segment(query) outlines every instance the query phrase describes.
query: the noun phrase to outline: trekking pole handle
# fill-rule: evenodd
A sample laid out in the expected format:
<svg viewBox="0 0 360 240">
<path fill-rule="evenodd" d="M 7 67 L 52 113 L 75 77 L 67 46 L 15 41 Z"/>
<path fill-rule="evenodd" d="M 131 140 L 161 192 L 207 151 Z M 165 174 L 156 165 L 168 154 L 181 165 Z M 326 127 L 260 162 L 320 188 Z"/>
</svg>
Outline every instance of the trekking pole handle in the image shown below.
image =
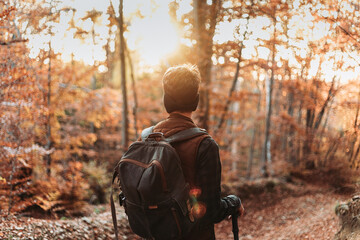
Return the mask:
<svg viewBox="0 0 360 240">
<path fill-rule="evenodd" d="M 238 235 L 239 231 L 238 224 L 238 214 L 234 213 L 236 214 L 232 214 L 231 216 L 232 220 L 232 229 L 234 237 L 234 240 L 239 240 L 239 236 Z"/>
</svg>

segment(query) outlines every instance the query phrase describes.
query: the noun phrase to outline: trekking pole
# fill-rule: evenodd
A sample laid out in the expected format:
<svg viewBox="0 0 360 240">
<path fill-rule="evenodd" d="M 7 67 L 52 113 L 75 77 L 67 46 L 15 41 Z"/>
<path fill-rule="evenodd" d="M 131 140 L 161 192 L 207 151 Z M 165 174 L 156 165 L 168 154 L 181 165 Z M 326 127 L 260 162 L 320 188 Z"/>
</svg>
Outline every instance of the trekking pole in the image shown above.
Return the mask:
<svg viewBox="0 0 360 240">
<path fill-rule="evenodd" d="M 239 231 L 238 224 L 238 214 L 234 214 L 230 217 L 232 217 L 232 229 L 234 237 L 234 240 L 239 240 L 239 236 L 238 235 Z"/>
</svg>

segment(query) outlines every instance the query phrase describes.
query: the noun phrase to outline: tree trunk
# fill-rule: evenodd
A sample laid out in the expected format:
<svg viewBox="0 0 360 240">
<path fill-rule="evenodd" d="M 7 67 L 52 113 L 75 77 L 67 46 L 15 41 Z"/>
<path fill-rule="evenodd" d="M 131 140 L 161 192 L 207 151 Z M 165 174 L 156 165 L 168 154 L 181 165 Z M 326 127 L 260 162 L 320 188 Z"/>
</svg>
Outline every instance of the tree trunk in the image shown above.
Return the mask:
<svg viewBox="0 0 360 240">
<path fill-rule="evenodd" d="M 92 24 L 92 28 L 91 33 L 93 45 L 94 47 L 92 49 L 92 57 L 94 65 L 95 65 L 95 33 L 95 23 L 93 20 Z M 97 89 L 96 88 L 96 79 L 95 72 L 91 78 L 90 87 L 93 90 Z M 95 127 L 94 122 L 90 122 L 90 131 L 91 133 L 95 133 Z"/>
<path fill-rule="evenodd" d="M 269 167 L 271 163 L 271 149 L 270 130 L 271 126 L 272 106 L 272 96 L 274 80 L 275 60 L 275 54 L 276 48 L 275 50 L 276 30 L 276 18 L 274 18 L 273 21 L 274 32 L 273 33 L 272 56 L 271 75 L 266 88 L 267 89 L 266 94 L 266 98 L 267 112 L 266 117 L 265 136 L 262 154 L 261 160 L 262 164 L 261 172 L 264 177 L 268 177 L 269 175 Z"/>
<path fill-rule="evenodd" d="M 206 56 L 204 44 L 205 44 L 204 37 L 202 36 L 205 32 L 205 21 L 204 6 L 206 2 L 199 0 L 193 0 L 194 12 L 194 21 L 195 33 L 197 45 L 197 56 L 198 58 L 197 63 L 200 73 L 202 80 L 202 85 L 200 89 L 199 110 L 199 125 L 207 130 L 207 119 L 205 115 L 206 111 L 208 89 L 207 87 L 210 81 L 209 76 L 207 76 L 206 61 Z"/>
<path fill-rule="evenodd" d="M 296 150 L 296 154 L 297 160 L 301 159 L 301 153 L 302 155 L 301 149 L 302 151 L 301 142 L 302 142 L 298 132 L 297 143 Z M 301 98 L 298 111 L 297 119 L 297 123 L 300 127 L 302 120 L 301 122 L 302 118 L 302 112 L 303 102 Z"/>
<path fill-rule="evenodd" d="M 315 168 L 315 164 L 314 160 L 309 158 L 311 153 L 315 135 L 315 130 L 314 125 L 316 109 L 317 100 L 317 96 L 318 86 L 317 82 L 320 76 L 322 63 L 324 58 L 320 58 L 320 62 L 315 77 L 313 77 L 312 85 L 316 86 L 315 93 L 314 92 L 313 88 L 308 89 L 309 93 L 310 96 L 313 101 L 313 106 L 308 106 L 306 112 L 306 135 L 305 140 L 303 146 L 303 158 L 305 162 L 305 165 L 306 169 L 311 169 Z"/>
<path fill-rule="evenodd" d="M 271 75 L 270 80 L 267 76 L 268 83 L 266 89 L 267 89 L 266 94 L 266 104 L 267 110 L 265 128 L 265 135 L 262 153 L 261 158 L 262 167 L 261 170 L 263 176 L 265 177 L 269 177 L 269 165 L 271 162 L 271 150 L 270 129 L 271 125 L 272 107 L 272 103 L 271 105 L 272 97 L 272 90 L 273 84 L 272 77 Z"/>
<path fill-rule="evenodd" d="M 236 85 L 238 81 L 238 77 L 239 73 L 241 58 L 241 51 L 240 49 L 240 53 L 237 64 L 236 65 L 235 75 L 234 76 L 231 88 L 230 88 L 229 92 L 225 105 L 224 109 L 220 118 L 220 120 L 216 128 L 216 132 L 221 128 L 225 120 L 225 117 L 228 111 L 228 110 L 231 100 L 232 93 L 234 92 Z"/>
<path fill-rule="evenodd" d="M 231 100 L 232 93 L 234 92 L 236 85 L 238 81 L 239 72 L 240 68 L 240 65 L 242 61 L 242 53 L 244 46 L 243 42 L 245 41 L 246 36 L 248 32 L 248 28 L 250 15 L 249 13 L 247 19 L 246 29 L 243 34 L 243 40 L 241 43 L 240 48 L 238 54 L 239 54 L 238 59 L 236 66 L 235 74 L 232 83 L 232 85 L 229 91 L 227 100 L 226 101 L 225 105 L 224 110 L 220 118 L 220 120 L 217 126 L 216 131 L 217 131 L 221 128 L 228 110 Z"/>
<path fill-rule="evenodd" d="M 124 26 L 123 17 L 123 0 L 120 0 L 119 9 L 119 18 L 120 40 L 120 54 L 121 74 L 121 78 L 122 100 L 122 104 L 123 102 L 122 111 L 122 125 L 121 130 L 122 144 L 123 150 L 126 150 L 128 146 L 128 138 L 129 140 L 128 127 L 129 123 L 128 122 L 128 107 L 127 96 L 126 79 L 125 58 L 125 48 L 124 31 L 123 24 Z"/>
<path fill-rule="evenodd" d="M 199 109 L 199 126 L 203 128 L 208 129 L 208 124 L 210 112 L 210 93 L 211 77 L 212 61 L 211 59 L 213 51 L 212 49 L 213 45 L 213 38 L 217 21 L 216 21 L 218 13 L 220 6 L 220 0 L 213 0 L 210 9 L 210 14 L 206 14 L 206 11 L 209 7 L 205 0 L 193 0 L 194 12 L 194 25 L 195 33 L 197 44 L 197 52 L 198 58 L 197 63 L 202 80 L 202 85 L 200 90 Z M 210 23 L 207 29 L 207 19 Z M 209 15 L 208 19 L 205 18 Z"/>
<path fill-rule="evenodd" d="M 354 154 L 354 148 L 357 141 L 358 120 L 359 113 L 360 107 L 360 92 L 359 90 L 358 97 L 357 106 L 356 111 L 354 123 L 354 135 L 352 141 L 351 140 L 350 152 L 348 160 L 350 162 L 352 162 L 352 158 Z"/>
<path fill-rule="evenodd" d="M 258 124 L 255 118 L 254 121 L 255 123 L 251 133 L 251 143 L 249 152 L 249 156 L 247 168 L 246 178 L 249 179 L 251 178 L 253 162 L 253 158 L 254 154 L 256 139 L 256 135 L 258 127 Z M 256 115 L 258 115 L 260 111 L 261 105 L 261 91 L 259 87 L 259 95 L 258 99 Z"/>
<path fill-rule="evenodd" d="M 130 74 L 132 86 L 133 97 L 134 101 L 133 110 L 134 127 L 135 135 L 135 139 L 139 138 L 138 137 L 137 118 L 137 111 L 138 103 L 137 96 L 135 79 L 134 74 L 133 64 L 129 50 L 127 47 L 127 45 L 125 45 L 126 49 L 126 53 L 128 61 L 130 68 Z"/>
<path fill-rule="evenodd" d="M 18 150 L 20 146 L 20 140 L 19 138 L 22 136 L 18 136 L 18 143 L 16 145 L 16 153 L 11 158 L 11 171 L 9 179 L 10 189 L 9 193 L 8 206 L 8 215 L 10 215 L 13 203 L 13 197 L 12 199 L 13 193 L 14 188 L 13 179 L 16 169 L 16 163 L 18 152 Z M 21 119 L 21 105 L 19 105 L 18 107 L 19 123 Z"/>
<path fill-rule="evenodd" d="M 52 78 L 51 73 L 51 62 L 52 64 L 51 57 L 51 49 L 52 51 L 51 45 L 51 41 L 49 41 L 49 50 L 48 55 L 49 61 L 48 72 L 47 81 L 48 79 L 47 86 L 48 84 L 47 101 L 47 106 L 48 110 L 47 123 L 46 142 L 46 144 L 45 149 L 49 152 L 47 152 L 45 157 L 46 163 L 46 168 L 47 176 L 50 177 L 51 171 L 51 167 L 50 169 L 51 163 L 51 156 L 49 151 L 52 146 L 51 133 L 51 82 Z"/>
<path fill-rule="evenodd" d="M 104 45 L 106 56 L 106 63 L 107 71 L 105 79 L 106 79 L 106 83 L 109 85 L 110 82 L 112 82 L 112 61 L 113 61 L 112 57 L 112 53 L 110 49 L 111 36 L 112 34 L 111 27 L 109 27 L 108 36 L 107 41 L 105 47 Z"/>
<path fill-rule="evenodd" d="M 321 131 L 319 135 L 319 141 L 318 139 L 317 149 L 321 149 L 320 148 L 322 144 L 322 140 L 325 130 L 327 126 L 329 115 L 330 115 L 331 107 L 333 103 L 334 99 L 332 99 L 330 103 L 329 109 L 326 114 L 324 124 L 323 123 Z M 326 161 L 322 161 L 322 166 L 324 166 L 325 162 Z"/>
<path fill-rule="evenodd" d="M 313 159 L 309 159 L 308 157 L 312 150 L 312 146 L 314 141 L 315 136 L 319 127 L 321 123 L 325 112 L 328 107 L 329 103 L 333 98 L 336 92 L 336 90 L 334 90 L 335 80 L 336 78 L 334 77 L 329 90 L 328 95 L 323 105 L 322 105 L 321 109 L 315 119 L 315 108 L 313 109 L 308 109 L 307 111 L 306 122 L 306 139 L 304 145 L 304 153 L 306 164 L 306 168 L 308 169 L 312 169 L 315 167 L 315 163 Z"/>
<path fill-rule="evenodd" d="M 333 98 L 336 91 L 334 90 L 335 80 L 336 78 L 334 77 L 329 90 L 327 98 L 324 103 L 318 115 L 317 116 L 314 127 L 315 130 L 318 130 L 319 127 L 323 118 L 325 111 L 327 108 L 329 104 L 329 103 Z"/>
<path fill-rule="evenodd" d="M 282 125 L 284 129 L 283 128 L 283 133 L 281 139 L 281 152 L 283 152 L 286 159 L 289 162 L 294 166 L 297 164 L 296 153 L 294 145 L 294 134 L 296 130 L 293 124 L 290 124 L 286 123 L 286 125 Z M 292 79 L 292 73 L 291 68 L 289 65 L 289 61 L 285 61 L 285 68 L 284 75 L 288 77 L 290 85 L 288 89 L 288 99 L 287 104 L 288 102 L 287 111 L 288 114 L 293 120 L 294 116 L 294 104 L 295 98 L 294 94 L 296 89 L 294 82 Z M 284 33 L 287 39 L 286 44 L 286 48 L 288 49 L 292 48 L 290 46 L 288 33 L 289 29 L 288 25 L 289 23 L 289 19 L 287 19 L 283 22 L 283 26 L 285 30 Z"/>
<path fill-rule="evenodd" d="M 310 159 L 310 154 L 312 150 L 312 148 L 314 137 L 315 132 L 314 131 L 313 126 L 315 111 L 315 109 L 310 109 L 309 107 L 306 111 L 306 133 L 305 140 L 303 146 L 303 156 L 305 163 L 306 170 L 307 169 L 314 169 L 315 167 L 315 163 L 313 159 Z"/>
<path fill-rule="evenodd" d="M 96 89 L 96 78 L 94 73 L 93 76 L 91 78 L 91 89 L 94 90 Z M 96 131 L 95 127 L 94 122 L 90 122 L 90 131 L 91 133 L 95 133 L 95 129 Z"/>
<path fill-rule="evenodd" d="M 334 156 L 337 150 L 342 137 L 344 136 L 344 132 L 342 130 L 339 135 L 340 135 L 334 142 L 333 140 L 332 146 L 329 147 L 327 152 L 324 158 L 324 159 L 321 164 L 323 165 L 321 166 L 325 166 L 328 159 L 330 160 L 333 159 Z"/>
<path fill-rule="evenodd" d="M 283 139 L 285 147 L 285 149 L 282 149 L 288 154 L 285 156 L 288 156 L 288 161 L 292 163 L 294 165 L 298 164 L 297 163 L 296 155 L 294 145 L 294 138 L 295 128 L 292 124 L 289 129 L 288 127 L 287 130 Z M 294 112 L 294 96 L 293 92 L 290 92 L 289 95 L 289 102 L 288 113 L 291 118 L 293 118 Z"/>
<path fill-rule="evenodd" d="M 350 166 L 351 168 L 355 168 L 355 166 L 358 171 L 359 165 L 358 163 L 356 166 L 356 161 L 360 152 L 360 144 L 358 144 L 357 149 L 355 153 Z"/>
<path fill-rule="evenodd" d="M 9 216 L 12 208 L 13 203 L 12 200 L 12 194 L 14 187 L 13 181 L 13 177 L 15 173 L 16 165 L 16 157 L 14 156 L 15 157 L 11 157 L 11 173 L 9 179 L 10 189 L 9 193 L 8 208 L 8 214 Z"/>
</svg>

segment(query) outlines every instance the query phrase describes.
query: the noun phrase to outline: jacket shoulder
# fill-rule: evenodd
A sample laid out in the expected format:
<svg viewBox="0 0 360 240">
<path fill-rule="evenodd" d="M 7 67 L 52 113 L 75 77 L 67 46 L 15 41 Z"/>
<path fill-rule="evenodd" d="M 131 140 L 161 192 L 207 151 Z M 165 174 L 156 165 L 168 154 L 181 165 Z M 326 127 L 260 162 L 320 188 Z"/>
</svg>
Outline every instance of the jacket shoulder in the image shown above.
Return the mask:
<svg viewBox="0 0 360 240">
<path fill-rule="evenodd" d="M 206 134 L 205 136 L 204 134 L 202 141 L 200 143 L 199 147 L 203 148 L 214 147 L 218 148 L 218 145 L 214 139 L 208 134 Z"/>
</svg>

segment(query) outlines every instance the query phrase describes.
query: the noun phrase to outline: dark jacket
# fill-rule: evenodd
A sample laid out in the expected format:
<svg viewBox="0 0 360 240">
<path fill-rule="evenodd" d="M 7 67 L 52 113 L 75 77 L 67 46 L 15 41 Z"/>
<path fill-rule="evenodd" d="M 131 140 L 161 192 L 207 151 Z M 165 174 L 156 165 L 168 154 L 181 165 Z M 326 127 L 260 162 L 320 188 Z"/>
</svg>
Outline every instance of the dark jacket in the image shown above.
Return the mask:
<svg viewBox="0 0 360 240">
<path fill-rule="evenodd" d="M 190 185 L 192 189 L 199 189 L 202 193 L 195 199 L 198 203 L 205 207 L 206 212 L 197 222 L 197 224 L 189 235 L 184 238 L 184 240 L 206 240 L 215 239 L 214 224 L 221 221 L 229 215 L 233 213 L 234 209 L 231 203 L 220 197 L 221 189 L 221 165 L 218 146 L 214 140 L 208 135 L 203 135 L 183 142 L 177 143 L 173 145 L 180 157 L 185 178 Z M 162 132 L 166 138 L 178 132 L 190 128 L 197 126 L 190 118 L 177 113 L 171 113 L 169 117 L 155 126 L 154 132 Z"/>
</svg>

